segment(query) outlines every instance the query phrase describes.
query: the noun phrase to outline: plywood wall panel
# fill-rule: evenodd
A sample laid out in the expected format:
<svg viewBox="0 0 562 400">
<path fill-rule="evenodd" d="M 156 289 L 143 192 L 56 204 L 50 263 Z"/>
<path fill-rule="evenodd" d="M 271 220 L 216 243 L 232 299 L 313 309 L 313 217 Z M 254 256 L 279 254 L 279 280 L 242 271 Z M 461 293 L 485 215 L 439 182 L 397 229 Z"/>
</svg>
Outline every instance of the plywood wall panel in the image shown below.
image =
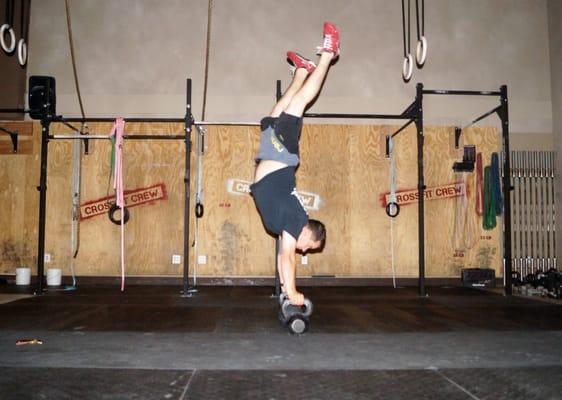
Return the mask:
<svg viewBox="0 0 562 400">
<path fill-rule="evenodd" d="M 297 190 L 320 196 L 319 210 L 308 210 L 310 217 L 320 219 L 328 227 L 328 240 L 323 253 L 309 255 L 309 265 L 297 267 L 299 276 L 330 275 L 349 277 L 387 277 L 392 275 L 391 224 L 394 238 L 394 263 L 398 277 L 416 277 L 418 273 L 418 203 L 403 206 L 397 219 L 388 218 L 381 203 L 381 196 L 389 192 L 390 159 L 385 157 L 385 137 L 397 127 L 374 125 L 306 125 L 303 129 L 301 140 L 302 161 L 297 173 Z M 251 196 L 243 190 L 244 184 L 253 181 L 254 159 L 259 143 L 259 127 L 207 126 L 203 160 L 203 191 L 204 217 L 198 220 L 197 249 L 190 248 L 190 272 L 196 271 L 199 276 L 272 276 L 274 272 L 274 239 L 265 232 Z M 129 208 L 131 219 L 125 226 L 126 268 L 129 275 L 181 276 L 183 265 L 171 265 L 171 255 L 183 253 L 184 141 L 130 141 L 124 147 L 124 180 L 127 191 L 162 183 L 166 189 L 167 199 Z M 474 247 L 463 253 L 455 252 L 453 246 L 455 198 L 425 201 L 426 241 L 426 276 L 459 276 L 460 267 L 489 266 L 501 271 L 500 228 L 487 232 L 481 229 L 481 218 L 475 220 L 477 240 Z M 11 204 L 0 211 L 1 220 L 10 220 L 10 229 L 1 233 L 3 242 L 18 243 L 20 257 L 34 266 L 36 249 L 39 165 L 40 127 L 34 124 L 33 155 L 22 158 L 2 155 L 0 179 L 4 204 Z M 71 218 L 71 142 L 51 141 L 49 147 L 46 251 L 54 256 L 51 266 L 61 267 L 68 274 L 71 260 L 70 238 Z M 78 275 L 119 275 L 119 227 L 111 223 L 106 214 L 80 222 L 80 250 L 75 264 Z M 458 179 L 451 168 L 454 161 L 462 159 L 462 152 L 452 146 L 453 131 L 452 127 L 425 127 L 425 180 L 428 188 L 451 183 Z M 110 145 L 108 141 L 90 141 L 90 155 L 82 155 L 82 203 L 102 198 L 114 192 L 109 185 L 110 163 Z M 397 174 L 397 190 L 417 190 L 417 149 L 415 128 L 411 126 L 395 138 Z M 463 144 L 475 144 L 488 164 L 492 150 L 497 152 L 499 140 L 496 130 L 489 128 L 471 128 L 462 135 Z M 183 133 L 183 124 L 154 124 L 126 123 L 126 133 L 175 135 Z M 196 158 L 193 151 L 191 163 L 190 247 L 197 223 L 194 216 Z M 92 134 L 109 134 L 112 123 L 90 124 Z M 52 133 L 72 133 L 68 128 L 53 123 Z M 206 265 L 196 265 L 196 254 L 206 256 Z M 238 182 L 237 193 L 228 190 L 229 181 Z M 3 261 L 1 266 L 6 271 L 13 266 Z M 19 178 L 18 171 L 25 171 L 25 182 Z M 469 188 L 471 210 L 474 194 Z M 15 186 L 21 186 L 19 191 L 7 190 Z"/>
<path fill-rule="evenodd" d="M 0 125 L 9 130 L 18 132 L 18 153 L 13 154 L 12 143 L 9 135 L 0 132 L 0 141 L 3 147 L 0 155 L 0 227 L 0 272 L 13 274 L 17 266 L 33 266 L 35 259 L 32 255 L 36 247 L 36 242 L 30 233 L 36 233 L 34 222 L 37 218 L 37 209 L 33 200 L 37 195 L 36 187 L 37 183 L 35 169 L 38 165 L 37 148 L 38 131 L 34 133 L 34 124 L 27 122 L 10 122 L 4 121 Z"/>
<path fill-rule="evenodd" d="M 255 162 L 254 161 L 259 139 L 259 127 L 225 127 L 215 126 L 207 128 L 205 153 L 203 157 L 203 202 L 205 209 L 204 217 L 200 219 L 200 226 L 198 254 L 207 256 L 209 264 L 197 266 L 202 275 L 227 276 L 243 276 L 270 275 L 274 273 L 274 239 L 265 233 L 262 227 L 260 218 L 255 208 L 253 200 L 248 194 L 240 193 L 235 194 L 226 190 L 229 180 L 248 182 L 253 180 Z"/>
<path fill-rule="evenodd" d="M 301 139 L 301 164 L 297 172 L 297 189 L 318 194 L 322 200 L 320 208 L 317 212 L 309 212 L 310 217 L 319 219 L 327 225 L 328 232 L 326 245 L 322 254 L 314 254 L 310 256 L 309 266 L 298 268 L 299 273 L 305 275 L 333 275 L 346 274 L 350 266 L 350 245 L 341 246 L 342 242 L 349 244 L 350 232 L 348 201 L 350 194 L 349 170 L 350 166 L 349 152 L 351 139 L 346 126 L 341 126 L 330 129 L 322 125 L 306 126 L 303 131 Z"/>
</svg>

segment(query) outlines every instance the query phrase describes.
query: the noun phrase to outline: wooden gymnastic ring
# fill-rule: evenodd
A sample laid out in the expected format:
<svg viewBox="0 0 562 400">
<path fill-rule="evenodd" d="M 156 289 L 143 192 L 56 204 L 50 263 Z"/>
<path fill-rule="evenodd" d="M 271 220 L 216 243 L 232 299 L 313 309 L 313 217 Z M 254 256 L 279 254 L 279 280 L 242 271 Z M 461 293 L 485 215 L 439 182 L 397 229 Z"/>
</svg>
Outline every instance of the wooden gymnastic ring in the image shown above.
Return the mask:
<svg viewBox="0 0 562 400">
<path fill-rule="evenodd" d="M 201 218 L 203 216 L 204 212 L 204 207 L 201 203 L 197 203 L 195 207 L 195 214 L 197 218 Z"/>
<path fill-rule="evenodd" d="M 400 211 L 400 207 L 398 203 L 394 202 L 389 202 L 386 206 L 386 213 L 389 217 L 394 218 L 399 215 Z M 395 212 L 392 212 L 392 208 L 394 207 Z"/>
<path fill-rule="evenodd" d="M 408 54 L 404 59 L 402 73 L 404 81 L 408 81 L 411 79 L 413 71 L 413 58 L 411 54 Z"/>
<path fill-rule="evenodd" d="M 25 41 L 23 38 L 19 40 L 18 45 L 18 59 L 20 66 L 24 67 L 27 61 L 27 46 Z"/>
<path fill-rule="evenodd" d="M 0 43 L 3 49 L 6 53 L 12 53 L 16 47 L 16 43 L 15 34 L 13 29 L 9 24 L 5 23 L 0 28 Z M 9 34 L 10 38 L 10 44 L 9 47 L 4 39 L 6 30 Z"/>
<path fill-rule="evenodd" d="M 427 40 L 425 36 L 421 36 L 417 43 L 416 52 L 416 61 L 418 66 L 423 66 L 426 60 L 428 48 L 428 44 Z"/>
<path fill-rule="evenodd" d="M 111 207 L 108 212 L 108 216 L 111 221 L 112 222 L 117 225 L 121 225 L 121 220 L 118 220 L 114 218 L 114 214 L 117 210 L 121 209 L 115 202 Z M 121 218 L 124 218 L 123 223 L 124 224 L 128 223 L 129 217 L 129 213 L 128 208 L 124 207 L 122 210 L 122 214 Z"/>
</svg>

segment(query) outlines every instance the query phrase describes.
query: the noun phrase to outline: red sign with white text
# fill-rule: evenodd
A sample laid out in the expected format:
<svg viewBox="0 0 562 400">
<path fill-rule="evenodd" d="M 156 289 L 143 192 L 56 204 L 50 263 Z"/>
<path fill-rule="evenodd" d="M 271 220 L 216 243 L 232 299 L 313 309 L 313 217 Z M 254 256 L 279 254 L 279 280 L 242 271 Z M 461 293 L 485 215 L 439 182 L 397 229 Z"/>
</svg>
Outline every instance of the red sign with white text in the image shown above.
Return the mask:
<svg viewBox="0 0 562 400">
<path fill-rule="evenodd" d="M 129 208 L 145 204 L 152 204 L 157 201 L 163 200 L 167 200 L 167 194 L 165 185 L 160 183 L 149 187 L 123 191 L 124 193 L 125 206 Z M 86 202 L 80 206 L 80 221 L 84 220 L 107 213 L 111 207 L 115 202 L 115 196 L 109 196 L 99 199 Z"/>
<path fill-rule="evenodd" d="M 428 188 L 424 192 L 424 201 L 458 197 L 462 195 L 465 190 L 465 186 L 463 182 L 458 182 L 450 184 Z M 412 189 L 408 190 L 396 191 L 396 201 L 400 206 L 415 203 L 417 203 L 419 196 L 418 189 Z M 381 206 L 385 208 L 390 200 L 390 193 L 388 192 L 380 195 Z"/>
</svg>

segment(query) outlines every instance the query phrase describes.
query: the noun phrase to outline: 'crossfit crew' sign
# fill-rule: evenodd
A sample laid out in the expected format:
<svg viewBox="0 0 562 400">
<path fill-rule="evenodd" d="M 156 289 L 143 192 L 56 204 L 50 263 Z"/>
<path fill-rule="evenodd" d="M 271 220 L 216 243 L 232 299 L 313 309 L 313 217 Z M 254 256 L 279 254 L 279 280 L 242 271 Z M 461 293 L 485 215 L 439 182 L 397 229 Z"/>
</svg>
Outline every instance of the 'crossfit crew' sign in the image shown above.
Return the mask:
<svg viewBox="0 0 562 400">
<path fill-rule="evenodd" d="M 250 188 L 251 182 L 244 180 L 238 179 L 232 178 L 234 179 L 228 179 L 226 183 L 228 193 L 236 195 L 250 195 Z M 321 200 L 320 196 L 316 194 L 302 191 L 298 191 L 296 194 L 304 208 L 310 210 L 317 210 L 320 208 Z"/>
<path fill-rule="evenodd" d="M 145 204 L 153 204 L 154 202 L 167 199 L 167 194 L 165 185 L 160 183 L 149 187 L 130 190 L 125 190 L 124 193 L 125 206 L 129 208 Z M 106 214 L 115 202 L 115 196 L 108 196 L 99 199 L 86 202 L 80 206 L 80 220 L 85 220 L 99 215 Z"/>
<path fill-rule="evenodd" d="M 458 197 L 465 192 L 465 186 L 463 182 L 457 182 L 450 184 L 428 188 L 425 189 L 424 196 L 424 201 Z M 418 189 L 409 189 L 396 192 L 397 203 L 401 206 L 419 202 L 418 201 Z M 380 198 L 382 207 L 386 207 L 390 199 L 390 192 L 381 194 Z"/>
</svg>

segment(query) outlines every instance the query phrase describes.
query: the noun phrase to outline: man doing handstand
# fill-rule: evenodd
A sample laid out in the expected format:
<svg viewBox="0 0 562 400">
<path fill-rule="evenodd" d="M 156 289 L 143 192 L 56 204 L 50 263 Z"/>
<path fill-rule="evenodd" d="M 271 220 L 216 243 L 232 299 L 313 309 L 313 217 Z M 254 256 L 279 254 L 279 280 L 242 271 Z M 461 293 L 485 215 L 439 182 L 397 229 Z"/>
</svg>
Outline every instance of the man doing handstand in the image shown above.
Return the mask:
<svg viewBox="0 0 562 400">
<path fill-rule="evenodd" d="M 284 293 L 288 296 L 291 303 L 295 305 L 304 305 L 304 296 L 296 290 L 296 272 L 295 255 L 296 251 L 303 253 L 323 247 L 326 236 L 325 226 L 319 221 L 309 218 L 297 194 L 295 187 L 295 172 L 299 162 L 299 140 L 302 127 L 304 111 L 318 94 L 332 62 L 339 54 L 339 31 L 335 25 L 327 22 L 324 25 L 324 36 L 323 45 L 319 48 L 320 54 L 318 65 L 294 52 L 288 52 L 287 57 L 295 69 L 292 81 L 287 90 L 275 105 L 270 115 L 262 119 L 260 148 L 256 158 L 257 164 L 254 181 L 250 189 L 266 230 L 280 238 L 280 247 L 278 257 L 279 274 Z"/>
</svg>

